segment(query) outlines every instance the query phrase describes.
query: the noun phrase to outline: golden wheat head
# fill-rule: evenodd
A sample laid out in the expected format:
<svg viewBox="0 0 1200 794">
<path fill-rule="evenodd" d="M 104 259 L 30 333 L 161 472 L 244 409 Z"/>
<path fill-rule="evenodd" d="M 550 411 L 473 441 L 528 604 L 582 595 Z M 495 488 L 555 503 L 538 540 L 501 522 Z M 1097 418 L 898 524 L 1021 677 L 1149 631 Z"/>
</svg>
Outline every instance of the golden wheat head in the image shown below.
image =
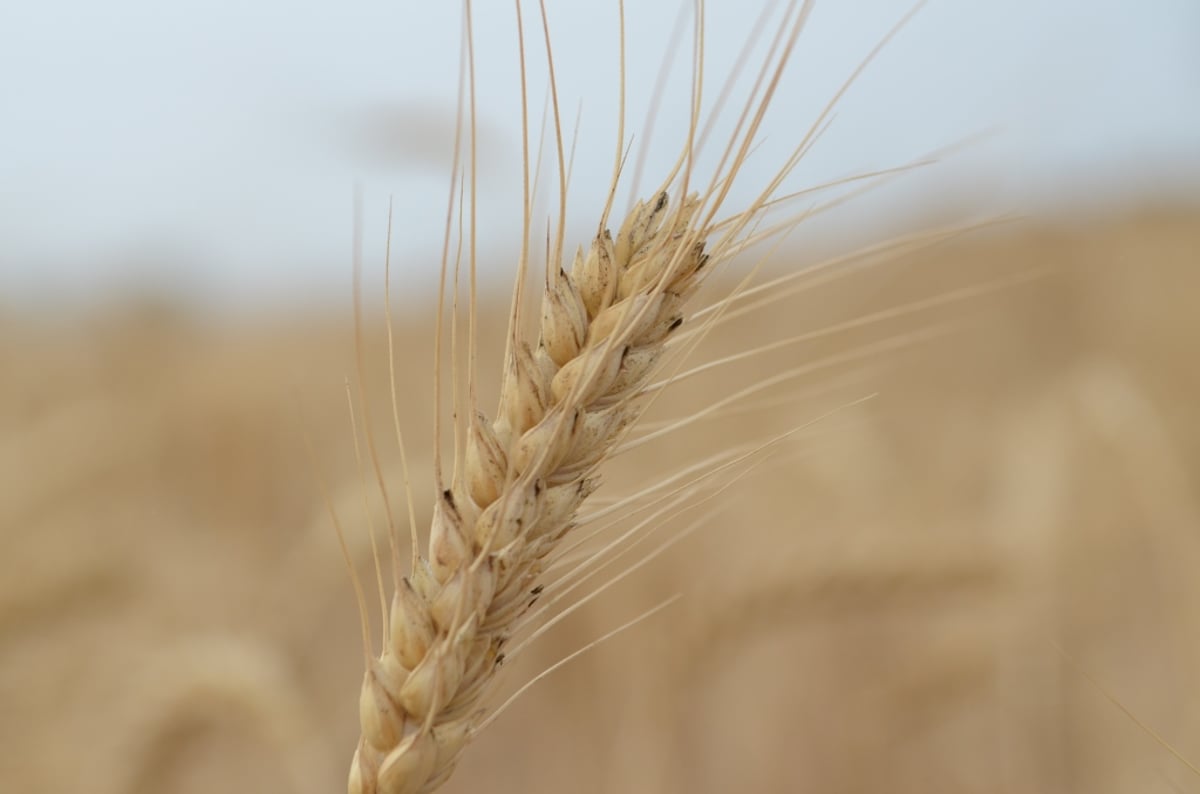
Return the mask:
<svg viewBox="0 0 1200 794">
<path fill-rule="evenodd" d="M 663 353 L 665 340 L 682 324 L 684 307 L 707 257 L 691 223 L 698 203 L 694 197 L 672 208 L 665 193 L 648 203 L 639 203 L 615 237 L 602 232 L 568 272 L 560 271 L 543 298 L 540 336 L 535 347 L 520 341 L 511 354 L 498 416 L 492 421 L 478 412 L 471 421 L 461 479 L 442 493 L 434 512 L 427 556 L 397 590 L 391 603 L 388 645 L 364 676 L 360 709 L 362 733 L 350 779 L 351 792 L 417 792 L 430 790 L 445 780 L 480 718 L 480 706 L 513 628 L 531 604 L 545 558 L 570 531 L 580 505 L 593 490 L 595 469 L 634 417 L 638 398 Z"/>
<path fill-rule="evenodd" d="M 437 496 L 425 555 L 415 553 L 410 574 L 397 581 L 384 626 L 382 653 L 369 657 L 360 695 L 361 736 L 350 771 L 350 794 L 418 794 L 436 789 L 451 775 L 465 746 L 489 719 L 487 699 L 514 636 L 533 622 L 528 612 L 544 588 L 541 577 L 579 521 L 580 508 L 598 484 L 598 466 L 610 457 L 643 411 L 672 341 L 703 330 L 689 301 L 711 270 L 751 244 L 791 227 L 797 219 L 762 230 L 760 223 L 783 180 L 819 133 L 829 109 L 814 124 L 786 162 L 746 208 L 719 221 L 717 215 L 752 146 L 785 64 L 809 13 L 809 3 L 789 3 L 769 55 L 712 179 L 700 190 L 690 190 L 700 125 L 702 14 L 697 14 L 690 124 L 680 155 L 661 187 L 633 206 L 613 235 L 608 223 L 616 182 L 624 163 L 624 90 L 612 187 L 593 240 L 566 265 L 562 245 L 567 173 L 545 8 L 541 12 L 553 103 L 560 181 L 558 235 L 550 240 L 536 333 L 522 334 L 521 286 L 528 258 L 530 219 L 528 127 L 525 123 L 525 245 L 521 256 L 498 408 L 491 418 L 478 408 L 470 368 L 467 403 L 456 414 L 456 454 L 451 482 L 443 484 L 440 462 L 435 462 Z M 465 16 L 470 47 L 470 4 Z"/>
</svg>

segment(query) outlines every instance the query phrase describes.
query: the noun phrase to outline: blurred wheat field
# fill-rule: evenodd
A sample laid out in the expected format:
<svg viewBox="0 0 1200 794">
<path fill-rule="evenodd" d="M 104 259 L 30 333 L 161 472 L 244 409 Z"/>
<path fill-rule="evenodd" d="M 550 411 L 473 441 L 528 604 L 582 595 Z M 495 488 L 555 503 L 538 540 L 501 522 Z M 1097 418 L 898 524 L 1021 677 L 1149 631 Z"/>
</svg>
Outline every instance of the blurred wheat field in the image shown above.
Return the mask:
<svg viewBox="0 0 1200 794">
<path fill-rule="evenodd" d="M 681 601 L 541 681 L 476 742 L 446 791 L 721 792 L 1101 792 L 1200 791 L 1200 780 L 1090 683 L 1089 675 L 1195 764 L 1200 758 L 1200 421 L 1194 296 L 1200 293 L 1200 212 L 1179 209 L 1083 223 L 1031 223 L 976 235 L 834 280 L 738 319 L 706 342 L 699 361 L 1036 268 L 1041 278 L 781 349 L 680 385 L 656 405 L 654 417 L 679 416 L 776 372 L 829 359 L 830 363 L 610 466 L 602 499 L 717 451 L 806 426 L 729 489 L 695 509 L 707 523 L 554 630 L 509 672 L 516 684 L 675 592 Z M 342 380 L 354 371 L 350 312 L 221 326 L 165 311 L 124 312 L 57 324 L 0 318 L 0 482 L 0 789 L 5 791 L 184 792 L 243 790 L 299 793 L 340 790 L 355 739 L 361 663 L 355 605 L 304 440 L 307 433 L 365 576 L 371 553 Z M 397 324 L 401 411 L 415 468 L 418 521 L 429 522 L 432 318 L 409 312 Z M 398 453 L 390 439 L 385 332 L 368 323 L 368 390 L 384 471 L 399 492 Z M 482 319 L 485 329 L 504 327 L 499 296 Z M 940 326 L 950 331 L 902 345 L 907 336 Z M 665 531 L 633 551 L 635 559 L 671 536 Z M 383 526 L 376 493 L 367 489 L 377 531 Z M 800 251 L 776 259 L 803 265 Z"/>
</svg>

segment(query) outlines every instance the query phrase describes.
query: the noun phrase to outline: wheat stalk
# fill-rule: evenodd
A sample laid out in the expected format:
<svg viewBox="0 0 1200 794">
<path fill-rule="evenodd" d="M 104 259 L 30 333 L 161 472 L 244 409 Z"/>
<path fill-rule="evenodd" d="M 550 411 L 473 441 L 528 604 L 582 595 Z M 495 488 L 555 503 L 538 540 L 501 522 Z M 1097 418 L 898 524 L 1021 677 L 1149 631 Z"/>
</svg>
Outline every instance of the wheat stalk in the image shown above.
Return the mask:
<svg viewBox="0 0 1200 794">
<path fill-rule="evenodd" d="M 792 1 L 713 178 L 702 190 L 690 190 L 700 130 L 702 12 L 697 14 L 690 126 L 679 157 L 660 189 L 635 204 L 613 235 L 607 223 L 624 160 L 624 37 L 622 16 L 622 101 L 613 186 L 593 239 L 566 268 L 563 252 L 566 169 L 546 10 L 541 8 L 555 125 L 560 181 L 558 231 L 549 249 L 536 339 L 522 334 L 522 285 L 529 256 L 530 218 L 528 124 L 525 120 L 525 244 L 520 260 L 498 409 L 491 418 L 478 409 L 474 384 L 474 326 L 469 341 L 466 410 L 456 413 L 456 453 L 451 482 L 444 486 L 440 461 L 434 463 L 438 488 L 426 556 L 418 555 L 416 536 L 411 574 L 397 581 L 385 622 L 382 653 L 369 657 L 360 697 L 361 736 L 350 771 L 351 794 L 417 794 L 437 789 L 452 773 L 465 746 L 490 718 L 485 704 L 506 655 L 518 651 L 508 644 L 545 614 L 529 611 L 544 587 L 542 576 L 580 524 L 580 508 L 598 484 L 597 467 L 614 454 L 660 385 L 650 379 L 663 370 L 669 347 L 689 348 L 715 324 L 727 303 L 720 300 L 694 321 L 689 301 L 709 273 L 750 244 L 788 230 L 798 219 L 760 229 L 765 212 L 776 205 L 779 185 L 819 134 L 838 93 L 780 169 L 745 210 L 718 220 L 722 205 L 749 152 L 811 5 Z M 469 88 L 473 118 L 474 66 L 470 54 L 470 3 L 466 4 Z M 471 315 L 475 305 L 473 237 Z"/>
</svg>

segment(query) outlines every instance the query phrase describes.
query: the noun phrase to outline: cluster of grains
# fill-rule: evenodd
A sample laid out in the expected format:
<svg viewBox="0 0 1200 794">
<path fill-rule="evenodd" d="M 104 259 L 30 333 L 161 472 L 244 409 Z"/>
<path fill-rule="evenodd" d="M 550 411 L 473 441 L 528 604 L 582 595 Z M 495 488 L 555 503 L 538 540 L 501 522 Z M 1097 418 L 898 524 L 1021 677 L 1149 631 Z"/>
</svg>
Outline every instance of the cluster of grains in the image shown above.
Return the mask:
<svg viewBox="0 0 1200 794">
<path fill-rule="evenodd" d="M 578 251 L 569 274 L 560 268 L 547 282 L 537 346 L 513 337 L 497 415 L 493 421 L 476 411 L 469 423 L 465 452 L 455 482 L 439 496 L 432 522 L 427 559 L 416 560 L 412 576 L 402 580 L 393 598 L 384 650 L 366 672 L 360 700 L 361 737 L 350 772 L 350 794 L 415 794 L 432 791 L 448 778 L 484 713 L 483 700 L 503 659 L 504 646 L 541 589 L 536 582 L 555 546 L 572 530 L 578 509 L 596 486 L 596 468 L 637 415 L 638 401 L 663 354 L 668 336 L 684 321 L 683 308 L 706 261 L 703 232 L 693 223 L 701 202 L 693 195 L 671 209 L 665 192 L 649 203 L 638 203 L 614 239 L 608 230 L 600 231 L 587 252 Z"/>
</svg>

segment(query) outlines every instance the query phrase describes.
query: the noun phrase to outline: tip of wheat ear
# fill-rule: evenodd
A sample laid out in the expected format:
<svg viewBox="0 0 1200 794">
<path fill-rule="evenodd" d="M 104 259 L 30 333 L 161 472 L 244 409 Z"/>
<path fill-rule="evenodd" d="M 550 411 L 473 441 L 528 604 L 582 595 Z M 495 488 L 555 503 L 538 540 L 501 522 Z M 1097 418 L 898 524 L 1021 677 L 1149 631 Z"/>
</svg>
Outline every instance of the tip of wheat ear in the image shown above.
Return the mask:
<svg viewBox="0 0 1200 794">
<path fill-rule="evenodd" d="M 484 713 L 483 702 L 507 641 L 531 602 L 531 592 L 549 554 L 572 529 L 578 509 L 595 486 L 595 469 L 637 414 L 637 401 L 661 356 L 669 334 L 683 322 L 684 303 L 695 288 L 706 260 L 702 231 L 693 224 L 700 201 L 692 195 L 672 208 L 665 192 L 649 202 L 638 202 L 614 238 L 606 229 L 576 255 L 572 267 L 546 280 L 538 343 L 517 342 L 510 355 L 497 416 L 492 421 L 477 413 L 469 422 L 465 455 L 457 481 L 436 501 L 427 558 L 419 560 L 392 597 L 386 646 L 365 674 L 360 700 L 361 737 L 350 773 L 350 794 L 417 794 L 433 790 L 448 777 Z"/>
</svg>

